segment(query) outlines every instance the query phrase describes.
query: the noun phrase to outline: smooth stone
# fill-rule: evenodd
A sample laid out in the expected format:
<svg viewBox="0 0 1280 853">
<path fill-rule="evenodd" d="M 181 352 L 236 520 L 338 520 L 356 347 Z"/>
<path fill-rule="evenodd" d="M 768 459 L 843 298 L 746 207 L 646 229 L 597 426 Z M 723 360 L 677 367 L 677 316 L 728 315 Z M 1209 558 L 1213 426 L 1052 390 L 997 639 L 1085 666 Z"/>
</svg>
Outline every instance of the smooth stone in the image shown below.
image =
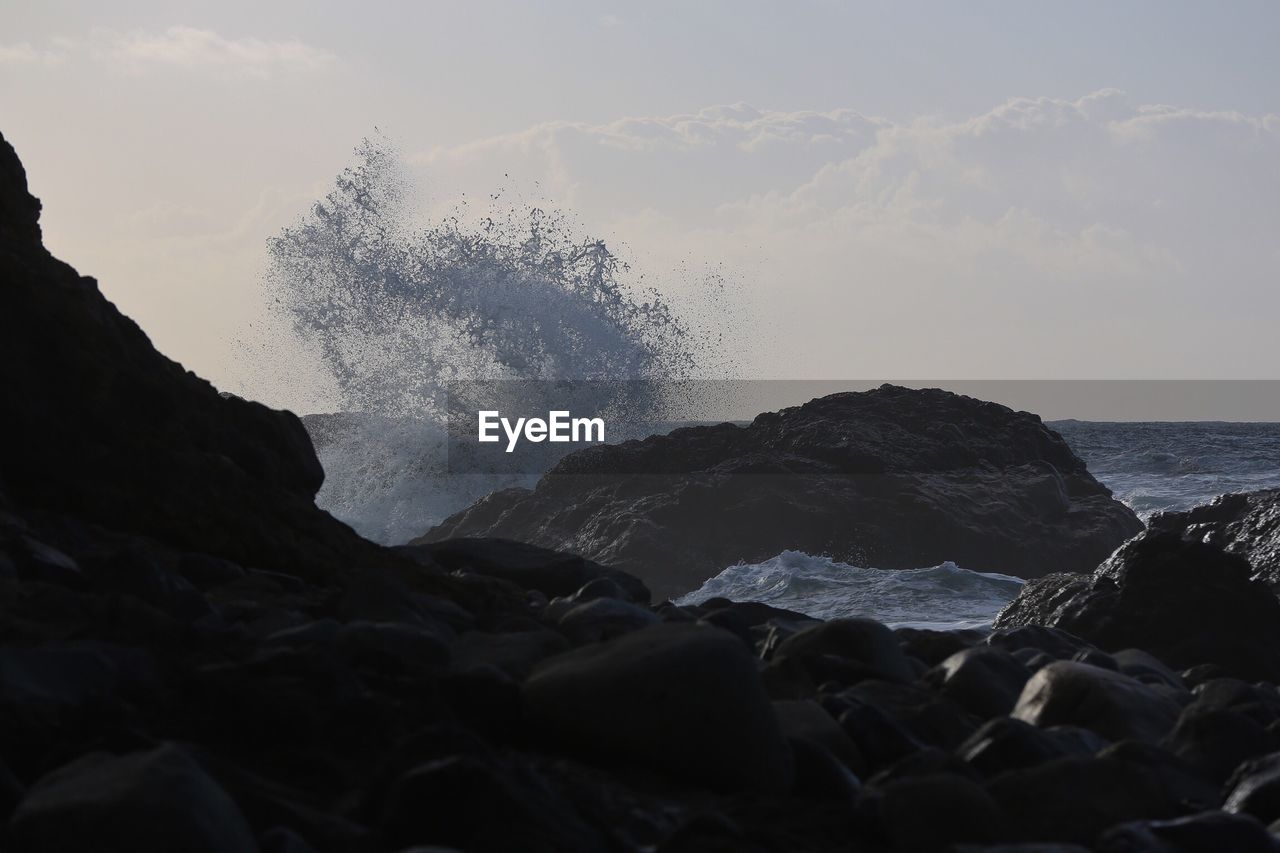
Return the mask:
<svg viewBox="0 0 1280 853">
<path fill-rule="evenodd" d="M 1057 725 L 1076 725 L 1091 729 L 1106 738 L 1115 741 L 1132 738 L 1149 742 L 1159 742 L 1173 727 L 1181 710 L 1178 705 L 1145 685 L 1119 673 L 1081 663 L 1059 661 L 1043 668 L 1028 681 L 1011 716 L 1042 727 Z"/>
<path fill-rule="evenodd" d="M 86 850 L 113 850 L 164 853 L 254 853 L 259 847 L 241 811 L 222 788 L 207 775 L 200 765 L 175 745 L 165 744 L 144 752 L 119 755 L 93 752 L 44 776 L 33 785 L 11 819 L 10 840 L 14 853 L 81 853 Z"/>
<path fill-rule="evenodd" d="M 574 644 L 595 643 L 614 638 L 638 629 L 657 624 L 661 621 L 660 617 L 647 608 L 623 600 L 610 598 L 595 598 L 575 606 L 560 618 L 559 627 Z"/>
<path fill-rule="evenodd" d="M 1102 832 L 1118 823 L 1147 819 L 1167 819 L 1175 816 L 1177 806 L 1167 798 L 1163 785 L 1150 771 L 1115 758 L 1061 758 L 1034 767 L 1007 772 L 988 782 L 988 790 L 1014 823 L 1021 837 L 1029 840 L 1067 842 L 1089 845 Z"/>
<path fill-rule="evenodd" d="M 1229 853 L 1277 853 L 1280 849 L 1280 843 L 1263 824 L 1248 816 L 1228 814 L 1218 811 L 1209 811 L 1164 821 L 1145 821 L 1123 824 L 1104 832 L 1094 846 L 1096 853 Z"/>
<path fill-rule="evenodd" d="M 911 683 L 914 679 L 914 672 L 896 637 L 891 630 L 881 623 L 870 619 L 850 618 L 832 620 L 805 628 L 781 641 L 773 654 L 807 662 L 827 655 L 854 662 L 872 677 L 900 683 Z"/>
<path fill-rule="evenodd" d="M 753 657 L 733 635 L 703 624 L 665 623 L 638 630 L 608 642 L 585 646 L 544 661 L 525 682 L 522 695 L 531 725 L 545 736 L 595 760 L 612 760 L 644 766 L 672 775 L 724 789 L 786 790 L 791 783 L 791 756 L 762 683 Z"/>
<path fill-rule="evenodd" d="M 1280 819 L 1280 751 L 1244 762 L 1233 773 L 1226 786 L 1227 793 L 1222 808 L 1225 812 L 1250 815 L 1267 824 Z"/>
<path fill-rule="evenodd" d="M 452 657 L 456 668 L 464 670 L 480 666 L 492 666 L 500 670 L 516 681 L 523 681 L 542 660 L 568 650 L 571 644 L 559 633 L 545 628 L 528 631 L 495 633 L 468 631 L 459 636 L 452 646 Z"/>
<path fill-rule="evenodd" d="M 926 675 L 927 681 L 968 711 L 983 719 L 1006 715 L 1011 713 L 1032 673 L 1006 650 L 985 646 L 978 646 L 954 653 Z"/>
</svg>

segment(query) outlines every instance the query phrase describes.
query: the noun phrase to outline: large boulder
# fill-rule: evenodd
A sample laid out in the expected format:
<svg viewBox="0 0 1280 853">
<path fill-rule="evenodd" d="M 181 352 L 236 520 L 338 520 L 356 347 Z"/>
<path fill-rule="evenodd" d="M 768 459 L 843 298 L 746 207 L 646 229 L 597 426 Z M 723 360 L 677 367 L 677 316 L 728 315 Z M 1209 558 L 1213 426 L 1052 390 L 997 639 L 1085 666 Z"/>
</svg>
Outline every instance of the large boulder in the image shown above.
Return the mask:
<svg viewBox="0 0 1280 853">
<path fill-rule="evenodd" d="M 966 567 L 1034 578 L 1053 571 L 1089 571 L 1142 524 L 1094 478 L 1062 438 L 1034 415 L 943 391 L 885 386 L 866 393 L 837 393 L 800 406 L 758 416 L 751 424 L 690 427 L 638 441 L 586 448 L 562 459 L 532 490 L 516 488 L 494 493 L 434 528 L 418 541 L 430 542 L 455 537 L 506 537 L 576 553 L 641 577 L 659 597 L 684 593 L 738 561 L 759 562 L 791 548 L 885 569 L 928 567 L 950 560 Z"/>
<path fill-rule="evenodd" d="M 372 553 L 374 548 L 312 503 L 324 475 L 304 428 L 294 415 L 224 394 L 155 350 L 143 331 L 103 296 L 94 279 L 82 276 L 43 248 L 39 223 L 40 204 L 27 190 L 25 172 L 12 147 L 0 136 L 0 362 L 0 419 L 6 435 L 0 455 L 0 494 L 24 510 L 62 514 L 248 564 L 285 571 L 328 575 Z"/>
<path fill-rule="evenodd" d="M 453 570 L 472 571 L 510 581 L 524 588 L 537 590 L 549 596 L 566 596 L 572 594 L 591 581 L 603 578 L 613 581 L 628 598 L 647 604 L 651 594 L 643 583 L 629 575 L 574 554 L 560 552 L 522 542 L 500 539 L 463 538 L 402 547 L 397 550 L 413 559 Z"/>
<path fill-rule="evenodd" d="M 641 629 L 609 642 L 586 646 L 544 661 L 523 685 L 523 701 L 532 726 L 547 738 L 596 761 L 648 767 L 687 780 L 725 789 L 781 790 L 790 784 L 791 757 L 773 708 L 761 684 L 754 659 L 739 638 L 714 626 L 686 623 L 669 623 Z"/>
<path fill-rule="evenodd" d="M 1028 681 L 1010 716 L 1041 727 L 1069 725 L 1087 728 L 1111 740 L 1131 739 L 1154 743 L 1164 738 L 1176 723 L 1180 709 L 1175 702 L 1141 683 L 1120 673 L 1082 663 L 1059 661 L 1045 666 Z"/>
<path fill-rule="evenodd" d="M 1198 539 L 1244 557 L 1250 562 L 1254 578 L 1262 580 L 1280 593 L 1280 488 L 1253 492 L 1221 495 L 1212 502 L 1186 511 L 1157 514 L 1150 519 L 1148 527 L 1156 531 L 1176 531 L 1186 538 Z"/>
<path fill-rule="evenodd" d="M 259 848 L 245 819 L 227 793 L 203 771 L 200 765 L 175 746 L 162 745 L 150 750 L 118 756 L 105 753 L 91 753 L 43 777 L 30 789 L 10 821 L 10 838 L 13 850 L 28 853 L 78 853 L 85 850 L 184 851 L 191 853 L 252 853 Z"/>
<path fill-rule="evenodd" d="M 1030 581 L 994 621 L 997 629 L 1031 625 L 1050 626 L 1065 630 L 1109 651 L 1136 647 L 1147 651 L 1178 669 L 1212 662 L 1228 673 L 1242 678 L 1280 681 L 1280 601 L 1263 582 L 1250 579 L 1251 568 L 1246 558 L 1173 530 L 1152 529 L 1127 542 L 1090 575 L 1054 575 Z"/>
</svg>

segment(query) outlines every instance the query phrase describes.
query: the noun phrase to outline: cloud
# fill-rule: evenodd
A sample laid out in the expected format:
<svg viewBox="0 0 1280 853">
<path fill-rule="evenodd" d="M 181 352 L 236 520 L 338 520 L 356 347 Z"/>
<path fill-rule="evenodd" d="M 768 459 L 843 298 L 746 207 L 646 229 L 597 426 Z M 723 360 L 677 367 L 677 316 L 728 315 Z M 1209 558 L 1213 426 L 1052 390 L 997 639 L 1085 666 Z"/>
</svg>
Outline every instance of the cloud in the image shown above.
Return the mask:
<svg viewBox="0 0 1280 853">
<path fill-rule="evenodd" d="M 1157 375 L 1183 364 L 1220 377 L 1267 371 L 1267 314 L 1280 309 L 1275 233 L 1280 233 L 1280 117 L 1136 103 L 1122 92 L 1108 88 L 1077 99 L 1015 98 L 959 121 L 926 116 L 904 122 L 843 109 L 823 112 L 761 110 L 742 103 L 664 117 L 635 117 L 604 123 L 552 122 L 460 146 L 423 151 L 414 159 L 434 183 L 476 191 L 492 187 L 504 172 L 537 183 L 544 193 L 610 236 L 661 257 L 700 257 L 728 263 L 735 275 L 755 286 L 755 301 L 794 341 L 795 352 L 775 351 L 773 362 L 862 376 L 884 363 L 893 372 L 1051 375 Z"/>
<path fill-rule="evenodd" d="M 162 31 L 137 31 L 126 33 L 100 29 L 83 38 L 58 37 L 39 47 L 24 42 L 0 47 L 0 64 L 54 66 L 73 61 L 84 61 L 132 73 L 142 73 L 164 69 L 182 69 L 232 77 L 262 79 L 277 76 L 315 73 L 332 65 L 337 59 L 330 53 L 295 39 L 271 40 L 252 37 L 227 38 L 214 31 L 187 26 L 172 26 Z"/>
</svg>

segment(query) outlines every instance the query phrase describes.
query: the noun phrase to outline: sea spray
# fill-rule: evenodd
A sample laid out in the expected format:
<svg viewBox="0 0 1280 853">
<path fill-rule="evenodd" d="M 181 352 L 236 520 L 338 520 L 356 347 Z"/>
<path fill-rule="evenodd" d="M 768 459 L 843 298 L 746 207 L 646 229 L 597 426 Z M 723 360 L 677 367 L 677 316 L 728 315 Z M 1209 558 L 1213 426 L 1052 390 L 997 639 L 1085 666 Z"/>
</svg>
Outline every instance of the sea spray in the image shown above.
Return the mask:
<svg viewBox="0 0 1280 853">
<path fill-rule="evenodd" d="M 729 361 L 707 318 L 724 313 L 725 279 L 708 274 L 698 299 L 681 316 L 601 239 L 581 235 L 565 214 L 539 206 L 501 207 L 496 194 L 488 214 L 477 216 L 462 208 L 431 224 L 417 226 L 416 191 L 400 156 L 384 138 L 373 138 L 356 148 L 356 162 L 337 177 L 333 189 L 298 221 L 269 242 L 265 291 L 273 322 L 247 348 L 253 370 L 269 370 L 283 348 L 286 328 L 320 361 L 327 384 L 334 388 L 344 417 L 305 417 L 327 475 L 318 502 L 366 536 L 385 542 L 404 541 L 498 487 L 532 484 L 535 473 L 457 476 L 448 472 L 443 456 L 445 422 L 451 408 L 520 410 L 526 399 L 493 399 L 496 389 L 512 395 L 533 381 L 589 380 L 599 399 L 575 402 L 586 414 L 610 413 L 620 421 L 654 422 L 659 386 L 698 375 L 713 363 L 722 372 Z M 478 388 L 475 401 L 456 398 Z"/>
<path fill-rule="evenodd" d="M 1014 597 L 1025 581 L 1008 575 L 970 571 L 951 563 L 922 569 L 884 570 L 855 566 L 823 556 L 814 556 L 798 551 L 786 551 L 762 563 L 732 565 L 677 602 L 681 604 L 696 604 L 717 596 L 736 601 L 757 601 L 824 619 L 859 616 L 872 618 L 890 625 L 944 629 L 989 626 L 997 613 Z"/>
</svg>

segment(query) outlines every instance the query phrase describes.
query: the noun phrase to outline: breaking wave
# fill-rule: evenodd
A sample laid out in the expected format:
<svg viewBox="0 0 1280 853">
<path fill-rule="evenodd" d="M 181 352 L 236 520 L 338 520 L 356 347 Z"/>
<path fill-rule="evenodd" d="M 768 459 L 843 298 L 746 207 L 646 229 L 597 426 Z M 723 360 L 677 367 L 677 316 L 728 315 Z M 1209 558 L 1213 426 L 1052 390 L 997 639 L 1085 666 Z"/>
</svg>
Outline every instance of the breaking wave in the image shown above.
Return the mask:
<svg viewBox="0 0 1280 853">
<path fill-rule="evenodd" d="M 610 398 L 591 401 L 595 412 L 626 410 L 630 420 L 645 421 L 654 403 L 648 382 L 682 380 L 723 362 L 723 350 L 703 319 L 719 314 L 725 282 L 718 275 L 706 275 L 689 311 L 678 312 L 601 239 L 581 234 L 565 214 L 535 206 L 500 207 L 494 195 L 491 209 L 477 215 L 463 203 L 435 222 L 420 226 L 414 186 L 395 148 L 381 138 L 364 141 L 356 150 L 356 162 L 337 177 L 333 189 L 297 222 L 270 241 L 265 289 L 272 327 L 289 330 L 320 362 L 326 386 L 335 389 L 343 419 L 305 417 L 327 476 L 317 502 L 368 537 L 390 544 L 416 535 L 491 490 L 527 482 L 529 477 L 445 478 L 441 456 L 443 422 L 470 380 L 611 380 L 598 386 Z M 288 341 L 269 331 L 247 346 L 253 369 L 268 370 Z M 504 408 L 488 383 L 481 408 Z"/>
<path fill-rule="evenodd" d="M 940 629 L 988 627 L 998 612 L 1016 595 L 1024 581 L 1008 575 L 969 571 L 950 562 L 926 569 L 886 570 L 861 567 L 798 551 L 787 551 L 758 564 L 739 564 L 727 568 L 676 603 L 696 604 L 718 596 L 737 601 L 757 601 L 824 619 L 865 616 L 896 627 L 919 627 Z"/>
</svg>

